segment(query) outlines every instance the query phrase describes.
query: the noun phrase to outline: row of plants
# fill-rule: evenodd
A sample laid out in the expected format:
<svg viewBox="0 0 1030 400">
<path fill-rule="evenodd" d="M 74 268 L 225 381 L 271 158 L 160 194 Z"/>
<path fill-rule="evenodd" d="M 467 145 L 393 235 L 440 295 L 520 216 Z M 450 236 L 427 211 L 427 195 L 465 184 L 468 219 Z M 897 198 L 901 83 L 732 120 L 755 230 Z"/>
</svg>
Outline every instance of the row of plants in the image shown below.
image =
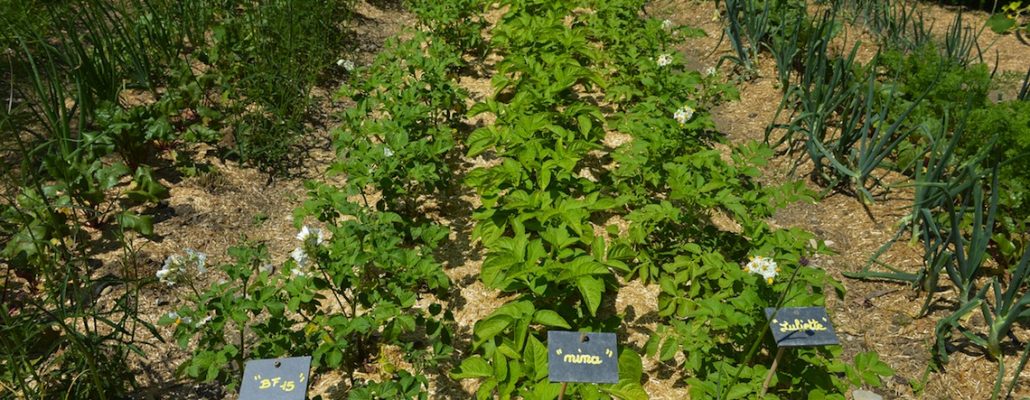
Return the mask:
<svg viewBox="0 0 1030 400">
<path fill-rule="evenodd" d="M 58 396 L 108 398 L 121 396 L 137 383 L 125 361 L 131 352 L 142 353 L 144 345 L 135 339 L 155 329 L 137 317 L 140 282 L 129 278 L 141 270 L 133 248 L 125 246 L 118 275 L 97 276 L 91 259 L 96 249 L 120 242 L 129 231 L 151 233 L 151 220 L 138 208 L 152 206 L 168 194 L 155 180 L 151 168 L 139 162 L 154 148 L 145 144 L 168 131 L 162 129 L 123 129 L 98 126 L 97 120 L 123 126 L 136 116 L 116 115 L 113 106 L 124 87 L 155 87 L 156 61 L 107 4 L 86 4 L 76 8 L 32 2 L 5 2 L 0 18 L 3 28 L 5 105 L 2 120 L 3 200 L 0 204 L 0 237 L 5 244 L 0 255 L 4 268 L 2 300 L 3 387 L 13 396 L 34 397 Z M 99 294 L 112 285 L 125 287 L 110 305 L 97 305 Z M 97 238 L 99 229 L 107 233 Z"/>
<path fill-rule="evenodd" d="M 795 229 L 775 230 L 764 221 L 780 206 L 809 196 L 797 183 L 762 188 L 754 179 L 772 152 L 760 143 L 737 147 L 725 158 L 714 146 L 727 144 L 715 131 L 707 107 L 736 94 L 711 73 L 689 72 L 673 49 L 683 38 L 698 31 L 639 15 L 644 1 L 560 2 L 521 0 L 501 2 L 508 10 L 492 30 L 491 47 L 502 59 L 493 78 L 494 96 L 472 107 L 471 114 L 490 113 L 497 122 L 474 131 L 467 140 L 468 157 L 489 156 L 498 162 L 471 170 L 466 181 L 484 200 L 475 214 L 475 232 L 486 250 L 480 277 L 486 286 L 500 291 L 509 300 L 474 326 L 473 350 L 452 377 L 480 380 L 476 398 L 555 398 L 566 394 L 580 398 L 647 398 L 642 388 L 641 356 L 653 357 L 683 372 L 693 398 L 797 397 L 842 398 L 850 386 L 879 385 L 879 376 L 893 373 L 872 352 L 857 356 L 855 364 L 844 363 L 839 347 L 795 351 L 786 357 L 767 389 L 763 385 L 775 348 L 762 310 L 769 307 L 822 305 L 827 286 L 840 293 L 844 288 L 806 260 L 823 249 L 806 247 L 812 235 Z M 547 380 L 545 334 L 548 329 L 626 332 L 626 316 L 614 309 L 620 286 L 633 279 L 659 284 L 659 327 L 643 349 L 626 344 L 619 347 L 620 382 L 612 385 L 558 384 Z M 611 130 L 631 137 L 626 143 L 610 148 L 604 142 Z M 724 228 L 713 221 L 720 215 L 728 217 L 737 228 Z"/>
<path fill-rule="evenodd" d="M 910 140 L 896 150 L 896 162 L 885 164 L 890 168 L 905 171 L 912 176 L 916 196 L 910 216 L 905 219 L 899 233 L 908 230 L 912 241 L 920 241 L 924 248 L 924 267 L 913 273 L 882 264 L 885 273 L 868 272 L 856 274 L 860 277 L 881 277 L 911 282 L 924 299 L 919 316 L 927 316 L 932 305 L 948 301 L 955 305 L 937 321 L 933 353 L 937 368 L 945 368 L 957 334 L 985 350 L 986 357 L 998 363 L 998 372 L 991 394 L 992 398 L 1008 398 L 1014 391 L 1030 354 L 1030 348 L 1022 347 L 1012 328 L 1027 321 L 1030 299 L 1026 286 L 1026 272 L 1030 248 L 1026 232 L 1030 217 L 1026 207 L 1026 165 L 1030 152 L 1030 123 L 1027 119 L 1030 103 L 1022 92 L 1005 100 L 990 97 L 991 90 L 1013 84 L 1009 77 L 999 77 L 971 53 L 977 33 L 962 25 L 960 13 L 945 37 L 938 42 L 911 49 L 889 49 L 884 58 L 887 70 L 900 78 L 894 79 L 903 101 L 911 101 L 914 91 L 926 92 L 925 101 L 914 109 L 909 129 L 914 131 Z M 1019 355 L 1015 372 L 1006 373 L 1005 353 Z M 953 296 L 938 296 L 944 276 L 956 290 Z M 979 312 L 983 319 L 982 324 L 968 320 L 972 312 Z M 883 245 L 882 252 L 894 244 L 893 240 Z M 1021 87 L 1027 86 L 1028 76 L 1023 78 Z"/>
<path fill-rule="evenodd" d="M 928 113 L 911 141 L 911 148 L 899 147 L 897 161 L 914 163 L 910 170 L 915 197 L 911 213 L 902 223 L 899 232 L 907 230 L 912 241 L 921 241 L 924 249 L 924 266 L 913 275 L 885 264 L 882 269 L 887 272 L 878 276 L 911 282 L 925 299 L 919 316 L 927 316 L 932 305 L 950 301 L 954 305 L 937 323 L 933 353 L 937 366 L 943 368 L 954 348 L 955 333 L 983 348 L 987 357 L 998 363 L 998 372 L 991 398 L 1007 398 L 1013 391 L 1030 352 L 1030 347 L 1006 352 L 1020 354 L 1020 363 L 1006 386 L 1005 352 L 1007 338 L 1018 348 L 1020 343 L 1011 330 L 1030 316 L 1030 300 L 1025 271 L 1030 248 L 1026 229 L 1030 221 L 1025 202 L 1027 179 L 1024 172 L 1030 151 L 1030 122 L 1024 117 L 1030 109 L 1030 102 L 1018 99 L 994 103 L 987 98 L 987 86 L 996 86 L 983 64 L 965 66 L 951 64 L 929 55 L 913 54 L 902 64 L 893 66 L 908 77 L 902 84 L 926 88 L 927 68 L 935 68 L 940 76 L 935 88 L 928 89 L 926 106 L 917 108 L 916 113 Z M 953 295 L 936 295 L 944 285 L 943 276 L 956 289 Z M 967 314 L 976 309 L 982 313 L 984 323 L 970 321 Z M 957 98 L 947 89 L 970 88 L 966 97 Z M 893 240 L 882 248 L 893 245 Z"/>
<path fill-rule="evenodd" d="M 193 354 L 181 369 L 191 377 L 236 386 L 244 359 L 310 354 L 315 374 L 334 370 L 345 371 L 346 395 L 350 399 L 428 398 L 430 382 L 426 370 L 435 370 L 452 356 L 453 316 L 445 301 L 451 284 L 434 252 L 450 231 L 428 216 L 441 211 L 432 208 L 431 198 L 445 203 L 454 189 L 451 164 L 456 137 L 463 127 L 466 94 L 456 83 L 457 73 L 466 67 L 462 55 L 474 52 L 478 43 L 461 35 L 438 35 L 430 30 L 435 26 L 476 21 L 474 10 L 436 2 L 419 1 L 408 4 L 419 16 L 420 28 L 407 33 L 405 39 L 391 39 L 370 66 L 357 68 L 337 94 L 356 103 L 341 115 L 342 125 L 333 132 L 337 158 L 328 173 L 347 178 L 342 186 L 310 181 L 308 200 L 293 214 L 303 243 L 278 271 L 269 264 L 263 247 L 243 246 L 232 251 L 238 262 L 221 267 L 231 280 L 198 293 L 189 306 L 165 317 L 161 322 L 175 326 L 177 340 Z M 379 366 L 373 375 L 359 375 L 370 365 Z M 316 220 L 322 229 L 301 225 L 304 220 Z"/>
<path fill-rule="evenodd" d="M 925 298 L 919 316 L 927 316 L 933 304 L 954 300 L 954 306 L 938 320 L 934 347 L 935 368 L 944 368 L 955 332 L 985 349 L 989 358 L 999 361 L 999 371 L 992 397 L 1007 397 L 1014 389 L 1029 354 L 1023 349 L 1017 369 L 1006 386 L 1003 344 L 1014 326 L 1026 320 L 1030 297 L 1025 288 L 1027 244 L 1026 227 L 1030 219 L 1025 207 L 1025 170 L 1030 125 L 1024 117 L 1029 109 L 1023 93 L 1006 101 L 987 97 L 991 91 L 1011 84 L 1011 77 L 999 77 L 985 65 L 977 39 L 984 28 L 969 27 L 959 12 L 943 36 L 933 36 L 918 5 L 889 1 L 843 1 L 811 17 L 800 8 L 763 7 L 766 13 L 733 13 L 741 20 L 727 19 L 727 36 L 745 36 L 730 41 L 741 55 L 749 49 L 766 49 L 775 61 L 784 96 L 774 122 L 766 131 L 766 141 L 795 157 L 795 166 L 811 165 L 811 178 L 829 190 L 854 194 L 866 205 L 897 188 L 910 187 L 916 195 L 910 215 L 903 219 L 897 235 L 870 259 L 882 269 L 867 268 L 847 275 L 867 279 L 884 279 L 908 281 Z M 879 262 L 878 257 L 906 233 L 925 247 L 924 267 L 914 273 Z M 865 63 L 858 60 L 859 43 L 839 54 L 829 45 L 855 27 L 863 27 L 876 38 L 877 54 Z M 957 290 L 948 300 L 937 294 L 946 277 Z M 986 323 L 979 326 L 967 319 L 970 312 L 979 308 Z M 884 179 L 890 172 L 906 175 L 908 180 L 900 183 Z M 757 42 L 739 32 L 765 32 Z M 740 10 L 762 8 L 759 1 Z M 800 21 L 786 27 L 775 21 Z M 747 67 L 739 56 L 731 59 Z"/>
<path fill-rule="evenodd" d="M 4 59 L 0 66 L 5 90 L 0 122 L 2 175 L 0 209 L 0 262 L 3 266 L 1 379 L 5 392 L 21 397 L 121 398 L 140 386 L 128 364 L 131 352 L 143 356 L 160 336 L 156 328 L 138 316 L 142 288 L 148 284 L 147 259 L 129 239 L 153 235 L 154 213 L 169 193 L 157 176 L 172 180 L 199 170 L 192 157 L 193 143 L 210 143 L 220 155 L 244 161 L 271 173 L 286 173 L 290 151 L 310 127 L 313 86 L 323 81 L 346 42 L 343 28 L 351 5 L 344 1 L 304 2 L 281 0 L 242 4 L 211 0 L 174 1 L 146 0 L 111 2 L 93 0 L 74 2 L 0 1 L 0 28 Z M 96 255 L 121 248 L 121 257 L 109 268 L 99 268 Z M 97 301 L 111 287 L 113 301 Z"/>
</svg>

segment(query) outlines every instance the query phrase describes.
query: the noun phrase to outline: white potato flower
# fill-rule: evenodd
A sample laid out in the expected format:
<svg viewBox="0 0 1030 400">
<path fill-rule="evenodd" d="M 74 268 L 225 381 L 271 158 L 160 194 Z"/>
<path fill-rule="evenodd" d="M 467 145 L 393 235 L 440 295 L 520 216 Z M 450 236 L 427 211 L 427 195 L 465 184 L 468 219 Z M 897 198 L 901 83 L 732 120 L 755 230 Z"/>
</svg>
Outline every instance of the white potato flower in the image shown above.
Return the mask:
<svg viewBox="0 0 1030 400">
<path fill-rule="evenodd" d="M 172 321 L 171 324 L 174 328 L 175 327 L 181 324 L 186 324 L 188 325 L 192 323 L 192 318 L 185 316 L 180 316 L 176 311 L 171 311 L 166 314 L 165 318 Z"/>
<path fill-rule="evenodd" d="M 671 55 L 667 54 L 661 54 L 657 59 L 657 65 L 660 67 L 664 67 L 671 64 L 672 63 L 672 59 Z"/>
<path fill-rule="evenodd" d="M 662 25 L 661 25 L 663 29 L 668 30 L 672 29 L 673 25 L 673 23 L 671 20 L 667 19 L 666 19 L 662 21 Z"/>
<path fill-rule="evenodd" d="M 384 147 L 384 155 L 387 157 L 391 157 L 395 154 L 394 153 L 390 148 L 386 147 Z"/>
<path fill-rule="evenodd" d="M 773 281 L 778 274 L 780 270 L 777 264 L 773 259 L 761 256 L 756 256 L 751 258 L 749 262 L 745 266 L 748 272 L 760 275 L 771 285 Z"/>
<path fill-rule="evenodd" d="M 694 115 L 695 111 L 693 108 L 688 105 L 686 105 L 676 111 L 673 116 L 676 121 L 682 125 L 691 120 Z"/>
<path fill-rule="evenodd" d="M 155 274 L 159 281 L 169 286 L 175 285 L 181 277 L 185 276 L 191 268 L 196 268 L 197 275 L 201 275 L 207 273 L 206 263 L 208 255 L 188 247 L 185 251 L 186 255 L 184 256 L 176 254 L 169 255 L 165 260 L 162 266 Z"/>
<path fill-rule="evenodd" d="M 302 247 L 299 247 L 291 252 L 291 257 L 296 263 L 299 267 L 303 267 L 307 265 L 309 261 L 309 257 Z"/>
<path fill-rule="evenodd" d="M 167 257 L 162 266 L 155 274 L 159 281 L 166 284 L 168 286 L 172 286 L 176 284 L 176 281 L 182 270 L 184 263 L 183 257 L 174 254 Z"/>
<path fill-rule="evenodd" d="M 207 256 L 205 253 L 197 251 L 191 248 L 188 248 L 185 250 L 186 254 L 186 260 L 185 260 L 187 264 L 193 264 L 196 268 L 199 274 L 205 274 L 207 271 L 206 264 Z"/>
<path fill-rule="evenodd" d="M 160 281 L 165 282 L 171 274 L 172 272 L 173 271 L 167 268 L 163 268 L 159 270 L 158 270 L 155 275 Z"/>
<path fill-rule="evenodd" d="M 306 242 L 309 237 L 315 237 L 315 244 L 320 245 L 325 241 L 325 237 L 321 229 L 316 228 L 304 225 L 295 237 L 302 242 Z"/>
</svg>

